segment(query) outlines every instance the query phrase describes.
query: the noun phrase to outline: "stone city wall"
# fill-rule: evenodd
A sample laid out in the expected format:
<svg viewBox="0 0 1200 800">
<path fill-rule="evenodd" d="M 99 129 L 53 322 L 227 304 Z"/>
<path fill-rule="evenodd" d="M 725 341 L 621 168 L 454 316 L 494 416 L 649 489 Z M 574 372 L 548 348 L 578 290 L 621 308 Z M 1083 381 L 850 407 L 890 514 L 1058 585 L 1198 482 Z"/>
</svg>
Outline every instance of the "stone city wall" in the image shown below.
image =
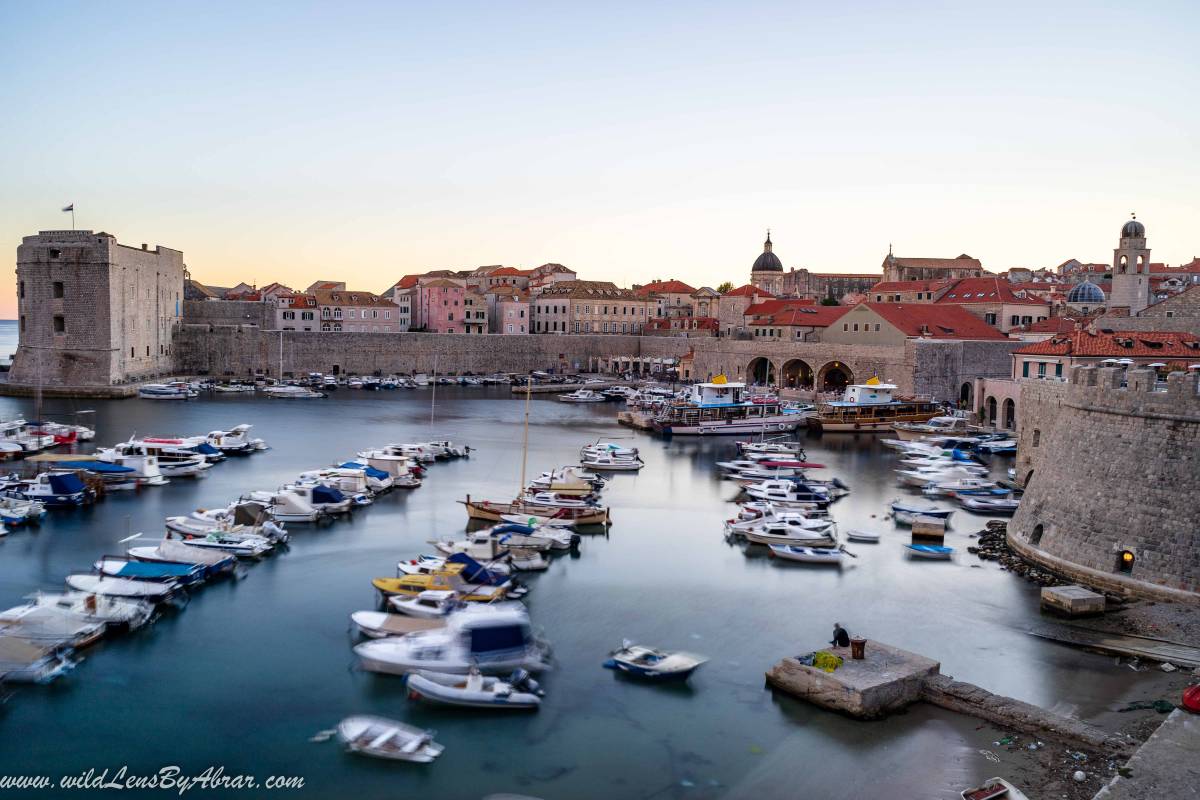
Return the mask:
<svg viewBox="0 0 1200 800">
<path fill-rule="evenodd" d="M 265 329 L 274 327 L 276 305 L 268 303 L 247 301 L 210 300 L 189 300 L 184 302 L 184 320 L 189 324 L 244 325 L 252 325 Z"/>
<path fill-rule="evenodd" d="M 1200 530 L 1195 521 L 1195 499 L 1200 491 L 1200 374 L 1179 372 L 1168 376 L 1167 391 L 1156 391 L 1153 369 L 1096 368 L 1073 367 L 1069 382 L 1021 381 L 1021 425 L 1017 463 L 1018 479 L 1026 484 L 1025 496 L 1008 529 L 1009 544 L 1025 557 L 1076 580 L 1113 592 L 1200 601 Z M 1131 569 L 1122 569 L 1121 554 L 1127 550 L 1135 556 Z"/>
</svg>

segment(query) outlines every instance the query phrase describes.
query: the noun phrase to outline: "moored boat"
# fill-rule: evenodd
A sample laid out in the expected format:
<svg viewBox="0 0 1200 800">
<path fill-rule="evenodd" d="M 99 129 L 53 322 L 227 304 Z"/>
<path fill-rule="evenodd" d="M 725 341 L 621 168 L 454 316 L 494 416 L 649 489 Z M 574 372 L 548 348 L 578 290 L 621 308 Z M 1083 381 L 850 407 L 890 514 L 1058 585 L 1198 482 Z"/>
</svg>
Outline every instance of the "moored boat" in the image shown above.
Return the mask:
<svg viewBox="0 0 1200 800">
<path fill-rule="evenodd" d="M 674 652 L 655 649 L 638 645 L 625 641 L 621 647 L 611 652 L 608 659 L 603 663 L 603 667 L 639 678 L 657 681 L 674 680 L 685 680 L 708 659 L 702 656 L 680 651 Z"/>
<path fill-rule="evenodd" d="M 426 671 L 415 671 L 405 676 L 410 699 L 424 699 L 431 702 L 465 708 L 523 710 L 535 710 L 539 707 L 543 693 L 538 684 L 525 670 L 516 670 L 505 679 L 484 675 L 473 668 L 467 675 Z"/>
<path fill-rule="evenodd" d="M 771 544 L 769 555 L 774 558 L 780 558 L 785 560 L 816 564 L 839 565 L 843 562 L 844 553 L 841 549 L 782 544 Z"/>
<path fill-rule="evenodd" d="M 418 763 L 430 763 L 443 753 L 445 747 L 433 741 L 434 732 L 420 729 L 397 721 L 375 716 L 360 715 L 345 718 L 338 724 L 337 735 L 348 752 L 380 758 Z"/>
<path fill-rule="evenodd" d="M 922 544 L 904 544 L 903 546 L 907 549 L 912 557 L 924 559 L 939 560 L 949 560 L 954 552 L 954 548 L 940 545 Z"/>
<path fill-rule="evenodd" d="M 898 387 L 872 378 L 864 384 L 856 384 L 847 386 L 842 400 L 823 404 L 809 422 L 810 427 L 829 432 L 875 432 L 891 430 L 894 424 L 902 422 L 926 422 L 942 413 L 944 407 L 930 399 L 896 397 L 892 394 Z"/>
</svg>

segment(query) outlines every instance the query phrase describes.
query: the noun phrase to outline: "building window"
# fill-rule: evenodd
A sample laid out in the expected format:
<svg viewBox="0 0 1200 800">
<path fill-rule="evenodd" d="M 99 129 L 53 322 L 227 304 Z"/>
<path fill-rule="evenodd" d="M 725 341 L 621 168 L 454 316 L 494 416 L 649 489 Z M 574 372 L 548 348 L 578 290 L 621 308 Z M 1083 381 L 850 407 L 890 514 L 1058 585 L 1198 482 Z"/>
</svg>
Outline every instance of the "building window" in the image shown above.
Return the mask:
<svg viewBox="0 0 1200 800">
<path fill-rule="evenodd" d="M 1033 431 L 1032 442 L 1032 447 L 1039 447 L 1041 434 L 1040 429 L 1036 429 Z"/>
<path fill-rule="evenodd" d="M 994 313 L 986 313 L 984 318 L 986 324 L 991 325 L 995 325 L 997 321 L 997 315 Z"/>
<path fill-rule="evenodd" d="M 454 319 L 454 312 L 448 312 L 447 315 L 447 321 L 453 321 Z"/>
<path fill-rule="evenodd" d="M 301 312 L 301 320 L 314 320 L 314 313 L 306 311 L 307 312 Z"/>
<path fill-rule="evenodd" d="M 62 281 L 54 281 L 52 284 L 52 297 L 56 299 L 62 299 L 64 296 L 64 285 Z"/>
<path fill-rule="evenodd" d="M 57 259 L 61 257 L 62 251 L 59 249 L 49 249 L 49 257 L 52 259 Z"/>
<path fill-rule="evenodd" d="M 1044 378 L 1046 373 L 1046 362 L 1038 362 L 1038 378 Z"/>
<path fill-rule="evenodd" d="M 146 346 L 146 357 L 149 357 L 150 355 L 150 347 L 148 346 Z"/>
<path fill-rule="evenodd" d="M 859 324 L 854 322 L 853 326 L 853 330 L 854 332 L 858 332 L 859 328 Z"/>
<path fill-rule="evenodd" d="M 1035 546 L 1039 545 L 1044 532 L 1044 525 L 1038 524 L 1033 530 L 1030 537 L 1030 543 Z"/>
<path fill-rule="evenodd" d="M 55 315 L 53 318 L 53 329 L 54 333 L 65 333 L 65 318 L 61 315 Z"/>
<path fill-rule="evenodd" d="M 20 315 L 20 331 L 24 332 L 26 328 L 26 320 L 24 315 Z"/>
<path fill-rule="evenodd" d="M 1062 363 L 1055 363 L 1055 376 L 1061 378 L 1062 376 Z"/>
<path fill-rule="evenodd" d="M 1029 377 L 1029 362 L 1025 360 L 1022 364 L 1022 377 L 1027 378 Z"/>
<path fill-rule="evenodd" d="M 880 323 L 875 323 L 874 328 L 875 333 L 880 331 Z"/>
<path fill-rule="evenodd" d="M 846 332 L 849 330 L 849 325 L 845 323 L 843 325 L 843 331 Z"/>
<path fill-rule="evenodd" d="M 1012 315 L 1010 318 L 1010 326 L 1016 326 L 1020 324 L 1019 315 Z M 988 315 L 991 316 L 993 315 Z"/>
</svg>

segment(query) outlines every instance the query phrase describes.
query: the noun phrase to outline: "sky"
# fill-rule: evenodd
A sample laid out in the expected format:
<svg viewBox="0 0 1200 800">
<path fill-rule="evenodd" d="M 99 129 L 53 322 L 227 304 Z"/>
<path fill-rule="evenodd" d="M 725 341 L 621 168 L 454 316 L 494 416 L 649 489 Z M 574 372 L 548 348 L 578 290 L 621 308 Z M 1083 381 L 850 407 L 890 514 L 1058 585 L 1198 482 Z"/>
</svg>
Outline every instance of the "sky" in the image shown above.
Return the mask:
<svg viewBox="0 0 1200 800">
<path fill-rule="evenodd" d="M 125 244 L 160 244 L 181 250 L 193 278 L 217 285 L 278 282 L 301 288 L 320 277 L 379 293 L 406 273 L 494 264 L 525 267 L 562 262 L 586 277 L 627 285 L 674 277 L 697 286 L 746 282 L 768 227 L 784 266 L 834 272 L 876 272 L 891 243 L 898 256 L 978 256 L 988 269 L 1055 266 L 1066 259 L 1110 262 L 1121 224 L 1134 211 L 1146 225 L 1154 260 L 1177 264 L 1200 254 L 1200 58 L 1200 3 L 747 2 L 611 3 L 77 3 L 0 0 L 0 250 L 13 260 L 22 235 L 71 226 L 61 207 L 74 202 L 78 228 L 109 231 Z M 14 317 L 13 273 L 0 273 L 0 317 Z"/>
</svg>

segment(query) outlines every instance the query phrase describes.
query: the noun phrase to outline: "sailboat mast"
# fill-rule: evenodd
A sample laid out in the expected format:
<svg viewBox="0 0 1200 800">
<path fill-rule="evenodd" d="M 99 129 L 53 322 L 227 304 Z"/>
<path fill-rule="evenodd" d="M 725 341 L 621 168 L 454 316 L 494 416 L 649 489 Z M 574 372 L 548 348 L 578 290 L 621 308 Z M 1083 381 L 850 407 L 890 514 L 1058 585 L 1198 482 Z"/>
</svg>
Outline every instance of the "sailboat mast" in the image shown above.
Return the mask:
<svg viewBox="0 0 1200 800">
<path fill-rule="evenodd" d="M 284 376 L 283 371 L 284 336 L 282 328 L 280 332 L 279 359 L 279 374 L 278 379 L 281 384 Z"/>
<path fill-rule="evenodd" d="M 438 380 L 437 381 L 438 371 L 438 357 L 435 353 L 433 364 L 433 375 L 431 399 L 430 426 L 432 431 L 435 418 L 436 396 Z"/>
<path fill-rule="evenodd" d="M 526 481 L 526 474 L 528 443 L 528 433 L 530 406 L 532 379 L 532 374 L 527 379 L 524 415 L 524 421 L 521 476 L 519 489 L 517 494 L 518 500 L 521 496 L 525 489 Z"/>
</svg>

